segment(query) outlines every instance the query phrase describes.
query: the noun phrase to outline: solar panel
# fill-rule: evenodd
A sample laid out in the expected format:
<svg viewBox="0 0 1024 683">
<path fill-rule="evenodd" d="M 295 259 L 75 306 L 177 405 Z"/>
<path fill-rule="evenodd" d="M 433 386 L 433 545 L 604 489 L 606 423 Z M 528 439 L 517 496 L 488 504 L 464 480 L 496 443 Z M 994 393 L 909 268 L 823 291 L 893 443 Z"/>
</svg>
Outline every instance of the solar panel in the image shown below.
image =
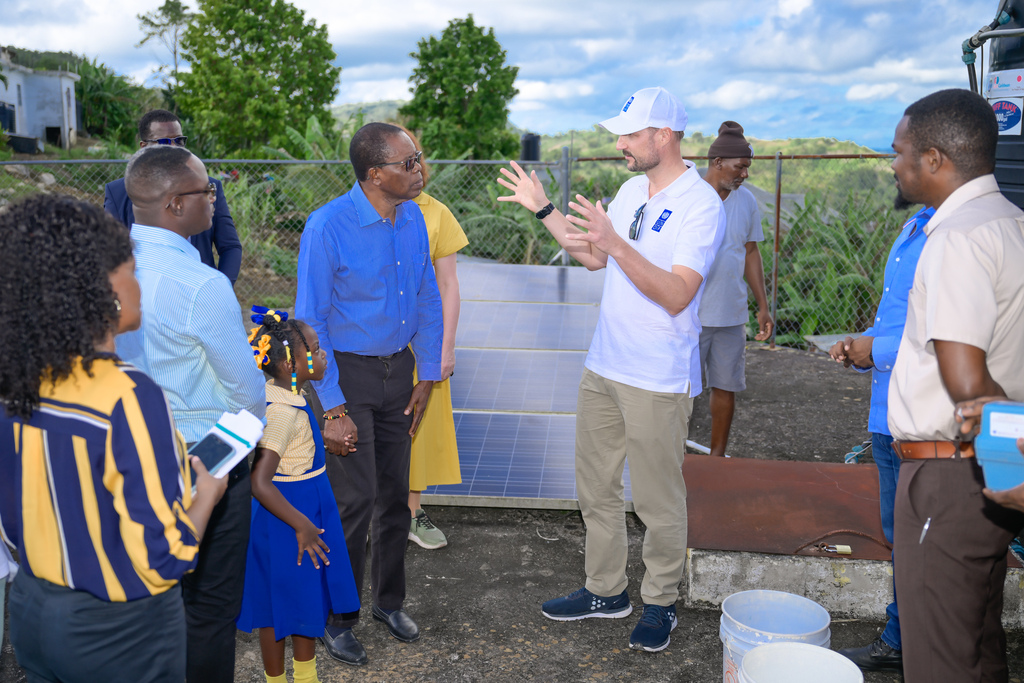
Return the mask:
<svg viewBox="0 0 1024 683">
<path fill-rule="evenodd" d="M 486 497 L 570 501 L 576 500 L 574 467 L 575 417 L 577 393 L 586 354 L 598 320 L 604 273 L 574 267 L 523 266 L 459 260 L 458 267 L 462 305 L 456 341 L 456 372 L 450 380 L 462 479 L 462 484 L 428 487 L 425 496 Z M 628 497 L 628 467 L 624 473 Z"/>
<path fill-rule="evenodd" d="M 598 306 L 591 304 L 556 304 L 483 301 L 463 301 L 456 339 L 457 347 L 573 350 L 586 351 L 589 347 L 599 314 Z"/>
</svg>

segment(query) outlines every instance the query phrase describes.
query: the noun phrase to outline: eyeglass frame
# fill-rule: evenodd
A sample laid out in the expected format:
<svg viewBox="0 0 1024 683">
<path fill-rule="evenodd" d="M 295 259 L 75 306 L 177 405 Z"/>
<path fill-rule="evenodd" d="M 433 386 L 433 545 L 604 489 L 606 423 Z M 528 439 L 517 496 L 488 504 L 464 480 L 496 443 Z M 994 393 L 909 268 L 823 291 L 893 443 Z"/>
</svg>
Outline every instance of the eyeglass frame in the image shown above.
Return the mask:
<svg viewBox="0 0 1024 683">
<path fill-rule="evenodd" d="M 208 195 L 208 201 L 213 202 L 216 200 L 217 190 L 216 184 L 212 181 L 210 181 L 205 189 L 181 193 L 174 194 L 171 198 L 193 195 L 202 194 Z M 170 203 L 165 207 L 166 208 L 170 207 Z"/>
<path fill-rule="evenodd" d="M 629 228 L 629 238 L 634 241 L 638 240 L 642 230 L 642 222 L 644 214 L 644 210 L 646 206 L 646 202 L 635 211 L 634 219 Z"/>
<path fill-rule="evenodd" d="M 406 172 L 412 172 L 413 168 L 418 164 L 422 164 L 423 151 L 419 150 L 411 157 L 400 161 L 380 163 L 373 166 L 370 168 L 378 168 L 386 166 L 404 164 Z"/>
<path fill-rule="evenodd" d="M 170 138 L 143 139 L 143 142 L 154 143 L 161 145 L 180 147 L 186 147 L 188 138 L 189 137 L 183 135 Z"/>
</svg>

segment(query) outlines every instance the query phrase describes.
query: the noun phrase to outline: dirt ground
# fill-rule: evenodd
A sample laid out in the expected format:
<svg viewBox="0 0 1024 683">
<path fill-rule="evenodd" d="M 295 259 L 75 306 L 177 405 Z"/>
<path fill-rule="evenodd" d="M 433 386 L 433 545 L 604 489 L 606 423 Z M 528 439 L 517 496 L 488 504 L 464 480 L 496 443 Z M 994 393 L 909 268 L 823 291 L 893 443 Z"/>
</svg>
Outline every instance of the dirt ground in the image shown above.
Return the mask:
<svg viewBox="0 0 1024 683">
<path fill-rule="evenodd" d="M 867 428 L 871 380 L 871 373 L 859 373 L 834 362 L 826 354 L 779 347 L 771 349 L 765 344 L 751 342 L 747 344 L 746 363 L 747 390 L 736 395 L 736 409 L 727 451 L 733 457 L 804 461 L 843 462 L 845 454 L 855 446 L 870 438 Z M 705 446 L 710 444 L 709 392 L 705 391 L 695 399 L 689 439 Z"/>
<path fill-rule="evenodd" d="M 639 613 L 620 620 L 549 621 L 540 614 L 540 603 L 578 588 L 583 582 L 584 527 L 577 512 L 435 506 L 429 512 L 449 537 L 449 547 L 427 552 L 410 543 L 407 559 L 408 589 L 407 610 L 420 624 L 423 638 L 410 645 L 391 639 L 382 625 L 367 618 L 356 630 L 371 659 L 367 666 L 355 668 L 331 661 L 318 647 L 319 673 L 321 681 L 451 681 L 646 681 L 718 681 L 722 679 L 722 644 L 718 636 L 720 611 L 679 608 L 680 627 L 673 633 L 671 645 L 661 653 L 639 653 L 627 649 L 628 637 Z M 846 370 L 819 354 L 783 349 L 772 351 L 751 346 L 747 358 L 748 390 L 739 396 L 729 452 L 732 456 L 836 462 L 852 447 L 865 439 L 870 377 Z M 869 621 L 833 619 L 832 648 L 862 645 L 874 640 L 883 624 Z M 239 632 L 235 681 L 254 682 L 264 681 L 257 637 Z M 643 526 L 634 515 L 628 518 L 630 588 L 636 605 L 642 572 L 641 553 Z M 1011 680 L 1019 681 L 1024 671 L 1024 634 L 1015 632 L 1008 639 Z M 0 658 L 0 681 L 15 683 L 25 680 L 6 638 Z M 705 395 L 697 400 L 690 439 L 707 445 L 709 428 Z M 895 674 L 866 674 L 867 683 L 900 680 Z"/>
</svg>

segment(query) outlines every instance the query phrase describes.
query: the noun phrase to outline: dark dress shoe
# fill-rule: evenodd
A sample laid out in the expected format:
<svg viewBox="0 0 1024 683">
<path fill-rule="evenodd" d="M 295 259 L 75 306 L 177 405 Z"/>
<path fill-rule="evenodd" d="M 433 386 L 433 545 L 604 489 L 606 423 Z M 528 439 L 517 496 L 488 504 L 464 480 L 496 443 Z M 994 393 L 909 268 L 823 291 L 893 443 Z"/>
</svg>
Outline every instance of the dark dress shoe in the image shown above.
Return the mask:
<svg viewBox="0 0 1024 683">
<path fill-rule="evenodd" d="M 373 618 L 386 624 L 391 635 L 395 638 L 403 642 L 409 643 L 418 640 L 420 634 L 418 626 L 403 609 L 398 609 L 388 614 L 375 605 L 372 608 L 372 614 Z"/>
<path fill-rule="evenodd" d="M 871 644 L 857 648 L 849 648 L 838 650 L 838 653 L 848 658 L 860 668 L 865 671 L 884 671 L 903 672 L 902 651 L 894 649 L 879 638 Z"/>
<path fill-rule="evenodd" d="M 368 660 L 365 650 L 350 628 L 342 630 L 337 636 L 332 637 L 329 631 L 325 628 L 324 636 L 318 639 L 324 646 L 329 656 L 334 659 L 350 665 L 358 666 L 366 664 Z"/>
</svg>

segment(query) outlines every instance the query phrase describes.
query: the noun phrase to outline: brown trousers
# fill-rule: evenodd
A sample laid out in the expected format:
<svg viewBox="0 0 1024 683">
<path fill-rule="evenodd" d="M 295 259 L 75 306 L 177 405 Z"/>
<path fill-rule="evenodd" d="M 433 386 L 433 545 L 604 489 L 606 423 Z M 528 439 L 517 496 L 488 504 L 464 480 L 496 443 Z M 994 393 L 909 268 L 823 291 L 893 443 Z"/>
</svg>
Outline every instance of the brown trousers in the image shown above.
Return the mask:
<svg viewBox="0 0 1024 683">
<path fill-rule="evenodd" d="M 895 554 L 901 558 L 895 565 L 896 592 L 899 596 L 905 678 L 907 683 L 964 682 L 1007 682 L 1006 637 L 1001 622 L 1008 544 L 1024 525 L 1024 515 L 995 504 L 983 496 L 983 474 L 976 459 L 904 460 L 901 467 L 895 505 Z"/>
</svg>

